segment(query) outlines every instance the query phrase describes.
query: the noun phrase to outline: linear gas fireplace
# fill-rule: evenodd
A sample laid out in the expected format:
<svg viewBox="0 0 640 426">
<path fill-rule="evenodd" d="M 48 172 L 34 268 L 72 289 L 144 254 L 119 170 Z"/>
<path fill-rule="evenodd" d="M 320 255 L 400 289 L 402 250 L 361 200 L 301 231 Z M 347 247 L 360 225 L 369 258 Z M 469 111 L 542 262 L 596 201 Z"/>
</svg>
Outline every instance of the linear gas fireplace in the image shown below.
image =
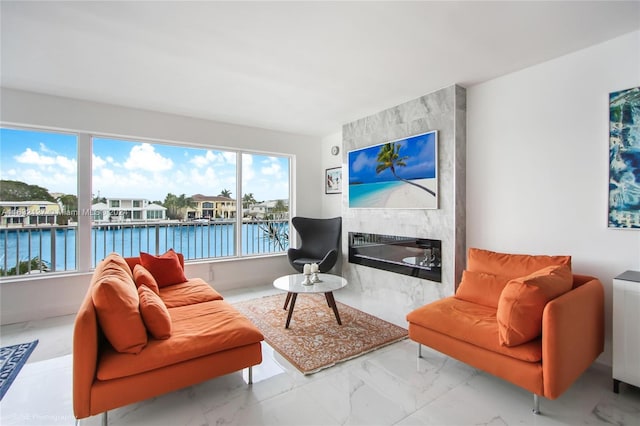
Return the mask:
<svg viewBox="0 0 640 426">
<path fill-rule="evenodd" d="M 441 241 L 438 240 L 410 237 L 349 232 L 349 262 L 384 270 L 426 279 L 437 282 L 441 282 Z"/>
</svg>

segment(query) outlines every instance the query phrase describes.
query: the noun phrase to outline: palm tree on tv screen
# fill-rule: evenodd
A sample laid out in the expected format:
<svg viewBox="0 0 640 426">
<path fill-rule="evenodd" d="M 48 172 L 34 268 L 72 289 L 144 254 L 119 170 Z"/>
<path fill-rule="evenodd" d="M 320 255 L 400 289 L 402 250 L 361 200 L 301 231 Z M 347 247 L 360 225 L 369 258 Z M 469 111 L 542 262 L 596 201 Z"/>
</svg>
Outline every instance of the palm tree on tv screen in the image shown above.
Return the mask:
<svg viewBox="0 0 640 426">
<path fill-rule="evenodd" d="M 406 165 L 405 160 L 409 158 L 408 156 L 400 157 L 400 151 L 401 145 L 398 143 L 385 143 L 380 149 L 377 156 L 377 160 L 378 164 L 376 168 L 376 173 L 378 174 L 389 168 L 394 177 L 402 181 L 415 186 L 435 196 L 435 192 L 428 188 L 401 177 L 396 174 L 396 167 L 405 167 Z"/>
</svg>

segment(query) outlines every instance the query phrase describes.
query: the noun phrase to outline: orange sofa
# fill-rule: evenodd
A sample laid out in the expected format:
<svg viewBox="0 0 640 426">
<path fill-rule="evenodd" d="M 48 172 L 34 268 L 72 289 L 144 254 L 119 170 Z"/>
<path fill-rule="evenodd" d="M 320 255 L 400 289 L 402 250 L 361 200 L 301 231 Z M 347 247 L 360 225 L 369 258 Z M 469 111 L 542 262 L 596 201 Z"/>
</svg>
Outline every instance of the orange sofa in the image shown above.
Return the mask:
<svg viewBox="0 0 640 426">
<path fill-rule="evenodd" d="M 112 252 L 97 266 L 85 297 L 76 316 L 73 339 L 73 406 L 76 420 L 104 412 L 103 423 L 107 420 L 107 411 L 205 381 L 229 373 L 248 368 L 251 384 L 251 367 L 262 362 L 261 343 L 263 335 L 249 320 L 224 301 L 221 295 L 201 279 L 185 279 L 183 269 L 183 256 L 171 251 L 162 256 L 151 256 L 141 253 L 141 257 L 124 258 Z M 142 256 L 151 259 L 150 269 L 144 268 Z"/>
<path fill-rule="evenodd" d="M 499 253 L 471 248 L 468 253 L 467 266 L 455 295 L 439 300 L 416 309 L 407 315 L 409 337 L 418 343 L 418 353 L 421 357 L 421 345 L 425 345 L 479 369 L 501 378 L 533 393 L 534 397 L 534 413 L 539 414 L 539 396 L 555 400 L 582 374 L 604 350 L 604 293 L 602 283 L 596 278 L 573 274 L 570 268 L 571 260 L 569 256 L 536 256 Z"/>
</svg>

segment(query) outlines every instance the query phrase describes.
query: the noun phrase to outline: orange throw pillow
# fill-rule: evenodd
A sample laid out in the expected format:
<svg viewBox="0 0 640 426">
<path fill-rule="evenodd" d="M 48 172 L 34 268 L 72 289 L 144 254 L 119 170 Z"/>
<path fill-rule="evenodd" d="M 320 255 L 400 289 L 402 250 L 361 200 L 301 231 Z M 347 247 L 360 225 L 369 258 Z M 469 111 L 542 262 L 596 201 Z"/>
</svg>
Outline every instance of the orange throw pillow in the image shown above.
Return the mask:
<svg viewBox="0 0 640 426">
<path fill-rule="evenodd" d="M 155 279 L 151 273 L 145 268 L 141 264 L 137 264 L 134 268 L 133 273 L 134 280 L 137 287 L 144 285 L 150 289 L 159 296 L 159 288 L 157 283 Z"/>
<path fill-rule="evenodd" d="M 573 282 L 572 270 L 566 265 L 559 266 L 549 266 L 527 276 L 511 280 L 505 287 L 499 299 L 497 311 L 497 318 L 500 343 L 505 346 L 516 346 L 529 341 L 539 336 L 542 331 L 542 319 L 544 308 L 549 301 L 571 290 Z"/>
<path fill-rule="evenodd" d="M 478 272 L 482 272 L 514 278 L 526 276 L 548 266 L 566 265 L 571 267 L 571 256 L 558 256 L 515 254 L 502 253 L 474 248 L 468 249 L 467 264 L 467 270 Z"/>
<path fill-rule="evenodd" d="M 115 252 L 112 252 L 105 257 L 104 260 L 109 262 L 112 266 L 116 265 L 128 274 L 132 279 L 133 277 L 132 271 L 124 257 L 119 254 Z"/>
<path fill-rule="evenodd" d="M 142 266 L 146 268 L 152 275 L 155 279 L 159 288 L 187 281 L 181 264 L 178 255 L 173 249 L 169 249 L 167 252 L 160 256 L 156 256 L 143 252 L 140 253 L 140 259 Z"/>
<path fill-rule="evenodd" d="M 500 296 L 505 286 L 511 278 L 482 272 L 477 272 L 465 270 L 455 295 L 456 298 L 489 307 L 497 308 Z"/>
<path fill-rule="evenodd" d="M 147 333 L 139 309 L 139 296 L 127 265 L 125 270 L 119 262 L 113 259 L 106 258 L 100 266 L 100 275 L 92 291 L 92 298 L 100 325 L 107 339 L 116 351 L 135 354 L 139 353 L 147 343 Z"/>
<path fill-rule="evenodd" d="M 140 309 L 145 326 L 154 338 L 159 339 L 166 339 L 170 337 L 172 329 L 171 318 L 167 308 L 160 297 L 145 285 L 141 285 L 138 289 L 138 293 L 140 301 Z"/>
</svg>

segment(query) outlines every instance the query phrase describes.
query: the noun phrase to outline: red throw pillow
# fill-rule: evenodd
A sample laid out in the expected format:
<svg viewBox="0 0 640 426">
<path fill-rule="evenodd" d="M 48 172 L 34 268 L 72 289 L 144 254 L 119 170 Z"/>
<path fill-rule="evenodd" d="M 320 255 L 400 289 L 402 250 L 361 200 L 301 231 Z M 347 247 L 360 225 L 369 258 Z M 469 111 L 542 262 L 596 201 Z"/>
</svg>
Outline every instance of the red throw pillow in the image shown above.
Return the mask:
<svg viewBox="0 0 640 426">
<path fill-rule="evenodd" d="M 155 279 L 159 288 L 187 281 L 177 253 L 173 249 L 169 249 L 167 252 L 160 256 L 156 256 L 143 252 L 140 253 L 140 259 L 142 266 L 148 270 Z"/>
<path fill-rule="evenodd" d="M 490 307 L 497 308 L 499 299 L 504 288 L 511 279 L 508 277 L 481 272 L 477 272 L 465 270 L 455 295 L 456 298 Z"/>
<path fill-rule="evenodd" d="M 137 288 L 144 285 L 150 289 L 159 296 L 159 288 L 157 283 L 155 279 L 151 273 L 145 268 L 140 264 L 136 264 L 133 271 L 133 275 L 135 282 Z"/>
<path fill-rule="evenodd" d="M 140 302 L 140 311 L 146 328 L 155 339 L 166 339 L 170 337 L 172 329 L 171 318 L 167 308 L 160 297 L 145 285 L 141 285 L 138 289 L 138 293 Z"/>
<path fill-rule="evenodd" d="M 500 343 L 505 346 L 515 346 L 529 341 L 539 336 L 542 331 L 542 320 L 544 308 L 549 301 L 571 290 L 573 282 L 572 270 L 566 265 L 559 266 L 549 266 L 527 276 L 511 280 L 505 287 L 499 299 L 497 311 L 497 318 Z"/>
</svg>

